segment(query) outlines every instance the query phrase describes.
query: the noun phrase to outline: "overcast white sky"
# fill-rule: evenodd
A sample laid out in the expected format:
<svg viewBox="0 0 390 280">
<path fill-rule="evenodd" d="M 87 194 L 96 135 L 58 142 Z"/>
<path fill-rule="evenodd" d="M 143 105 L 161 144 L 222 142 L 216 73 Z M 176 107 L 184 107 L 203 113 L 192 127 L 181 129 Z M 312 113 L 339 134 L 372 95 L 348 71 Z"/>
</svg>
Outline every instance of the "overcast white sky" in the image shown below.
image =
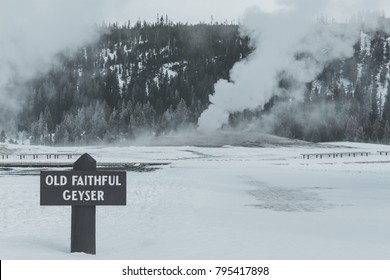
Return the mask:
<svg viewBox="0 0 390 280">
<path fill-rule="evenodd" d="M 94 21 L 98 23 L 102 21 L 123 23 L 130 19 L 133 23 L 138 19 L 150 21 L 155 21 L 158 14 L 163 15 L 167 15 L 175 22 L 185 22 L 196 23 L 200 21 L 209 22 L 212 15 L 215 21 L 234 21 L 243 16 L 245 10 L 253 6 L 257 6 L 264 11 L 276 11 L 281 5 L 277 3 L 288 4 L 297 4 L 303 8 L 309 3 L 313 5 L 326 6 L 323 13 L 343 20 L 351 14 L 364 10 L 384 10 L 389 17 L 390 13 L 390 0 L 314 0 L 310 1 L 306 0 L 77 0 L 0 0 L 0 16 L 21 20 L 28 18 L 39 21 L 40 14 L 47 18 L 47 14 L 52 12 L 59 15 L 62 10 L 71 22 L 82 16 L 86 22 Z M 68 13 L 74 11 L 73 17 L 69 18 Z"/>
<path fill-rule="evenodd" d="M 105 1 L 104 5 L 105 13 L 104 17 L 106 21 L 114 21 L 123 22 L 129 19 L 133 21 L 138 19 L 150 21 L 155 21 L 157 14 L 163 15 L 167 15 L 175 22 L 185 22 L 196 23 L 200 21 L 206 22 L 210 22 L 212 15 L 215 21 L 236 20 L 243 15 L 246 8 L 256 5 L 267 11 L 274 11 L 278 6 L 275 0 L 194 0 L 112 0 L 110 1 Z"/>
<path fill-rule="evenodd" d="M 209 22 L 212 15 L 215 21 L 236 20 L 243 16 L 245 10 L 255 5 L 264 11 L 274 11 L 281 7 L 280 3 L 287 4 L 295 3 L 310 2 L 306 0 L 206 0 L 109 0 L 102 0 L 104 8 L 103 18 L 107 21 L 113 21 L 124 22 L 129 19 L 134 21 L 138 19 L 152 21 L 156 19 L 157 14 L 164 15 L 168 15 L 175 22 L 189 22 L 196 23 L 200 21 Z M 324 14 L 343 20 L 348 17 L 353 13 L 357 13 L 363 11 L 385 11 L 388 16 L 390 15 L 390 0 L 312 0 L 313 5 L 317 5 L 321 2 L 325 4 Z"/>
</svg>

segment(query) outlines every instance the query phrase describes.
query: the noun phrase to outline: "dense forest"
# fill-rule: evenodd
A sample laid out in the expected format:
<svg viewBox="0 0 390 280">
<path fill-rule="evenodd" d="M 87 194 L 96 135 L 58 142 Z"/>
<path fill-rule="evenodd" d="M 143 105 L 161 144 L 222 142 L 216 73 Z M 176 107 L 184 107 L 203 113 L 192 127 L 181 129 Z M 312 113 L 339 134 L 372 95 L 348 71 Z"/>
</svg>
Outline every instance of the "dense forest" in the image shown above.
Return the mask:
<svg viewBox="0 0 390 280">
<path fill-rule="evenodd" d="M 137 22 L 134 26 L 115 24 L 99 27 L 100 37 L 98 41 L 82 48 L 76 53 L 60 53 L 59 58 L 61 67 L 56 67 L 46 74 L 29 82 L 28 89 L 28 98 L 19 120 L 19 130 L 29 132 L 32 143 L 49 144 L 92 143 L 102 141 L 119 141 L 135 137 L 140 133 L 148 133 L 155 135 L 172 131 L 184 126 L 195 125 L 201 113 L 209 104 L 209 96 L 214 90 L 214 83 L 221 78 L 228 79 L 230 70 L 235 63 L 250 54 L 249 39 L 239 37 L 238 26 L 226 24 L 201 25 L 172 24 L 167 18 L 162 18 L 156 23 Z"/>
<path fill-rule="evenodd" d="M 30 137 L 31 143 L 51 145 L 83 144 L 121 141 L 131 139 L 140 134 L 161 135 L 190 126 L 196 127 L 199 116 L 209 106 L 209 95 L 213 94 L 215 82 L 222 78 L 229 80 L 229 72 L 235 62 L 246 58 L 252 51 L 249 37 L 242 37 L 236 24 L 174 24 L 167 18 L 160 17 L 156 23 L 138 22 L 134 25 L 124 25 L 112 24 L 99 27 L 99 40 L 81 48 L 76 52 L 68 53 L 64 52 L 58 55 L 59 65 L 47 73 L 28 82 L 26 88 L 28 97 L 18 120 L 18 129 Z M 360 41 L 355 44 L 353 58 L 331 61 L 317 79 L 308 84 L 302 101 L 275 95 L 265 107 L 257 110 L 231 113 L 229 123 L 233 127 L 241 127 L 247 123 L 257 123 L 258 130 L 282 136 L 313 141 L 338 141 L 346 140 L 390 143 L 390 74 L 390 36 L 386 32 L 361 29 Z M 281 78 L 280 85 L 288 90 L 288 83 Z M 0 141 L 4 141 L 7 137 L 3 130 Z"/>
<path fill-rule="evenodd" d="M 307 89 L 304 94 L 304 100 L 288 106 L 281 106 L 283 110 L 273 109 L 276 116 L 276 122 L 273 127 L 273 132 L 282 136 L 307 140 L 316 142 L 321 141 L 361 141 L 390 143 L 390 78 L 389 74 L 390 60 L 390 35 L 382 31 L 367 31 L 363 29 L 360 34 L 360 39 L 354 46 L 354 55 L 349 59 L 331 61 L 317 78 L 317 79 L 307 85 Z"/>
</svg>

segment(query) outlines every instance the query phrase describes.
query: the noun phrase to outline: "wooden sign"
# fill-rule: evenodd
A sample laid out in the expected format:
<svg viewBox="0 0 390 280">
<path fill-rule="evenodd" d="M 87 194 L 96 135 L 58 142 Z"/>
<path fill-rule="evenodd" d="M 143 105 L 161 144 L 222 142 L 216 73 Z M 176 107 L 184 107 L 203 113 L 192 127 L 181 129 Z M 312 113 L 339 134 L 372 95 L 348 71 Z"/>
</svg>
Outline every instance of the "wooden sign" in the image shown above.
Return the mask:
<svg viewBox="0 0 390 280">
<path fill-rule="evenodd" d="M 40 200 L 40 205 L 113 205 L 126 205 L 126 172 L 118 171 L 41 171 L 40 184 L 41 189 Z"/>
<path fill-rule="evenodd" d="M 106 171 L 96 171 L 96 160 L 86 153 L 81 156 L 73 165 L 73 171 L 42 171 L 40 178 L 40 205 L 72 205 L 71 218 L 71 252 L 81 252 L 89 254 L 96 254 L 96 205 L 126 205 L 126 172 Z"/>
</svg>

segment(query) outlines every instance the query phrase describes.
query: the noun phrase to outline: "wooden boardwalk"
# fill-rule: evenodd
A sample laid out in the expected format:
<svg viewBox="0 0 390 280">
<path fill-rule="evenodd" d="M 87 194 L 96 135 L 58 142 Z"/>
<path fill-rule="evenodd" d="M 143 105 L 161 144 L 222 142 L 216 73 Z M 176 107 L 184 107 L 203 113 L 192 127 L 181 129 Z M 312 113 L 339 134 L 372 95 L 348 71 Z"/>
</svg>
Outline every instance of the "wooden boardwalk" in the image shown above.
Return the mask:
<svg viewBox="0 0 390 280">
<path fill-rule="evenodd" d="M 372 153 L 370 152 L 361 151 L 358 151 L 354 152 L 341 152 L 321 153 L 312 153 L 302 154 L 300 155 L 304 158 L 302 159 L 318 158 L 322 159 L 323 157 L 334 158 L 352 157 L 361 156 L 368 156 Z"/>
<path fill-rule="evenodd" d="M 39 169 L 58 168 L 73 168 L 73 161 L 66 161 L 62 162 L 58 161 L 53 161 L 53 159 L 69 159 L 76 158 L 82 155 L 81 153 L 21 153 L 17 154 L 0 154 L 0 158 L 4 160 L 0 160 L 0 169 L 6 170 L 16 168 L 35 168 Z M 158 169 L 158 166 L 168 165 L 171 163 L 169 162 L 107 162 L 97 162 L 97 170 L 117 170 L 145 172 Z"/>
<path fill-rule="evenodd" d="M 97 170 L 116 170 L 146 172 L 155 170 L 159 168 L 159 166 L 169 165 L 171 162 L 158 162 L 130 163 L 126 163 L 117 162 L 113 163 L 97 163 Z M 0 169 L 1 169 L 26 168 L 48 169 L 49 168 L 73 168 L 73 163 L 39 162 L 10 162 L 8 163 L 4 162 L 0 162 Z"/>
<path fill-rule="evenodd" d="M 387 155 L 385 156 L 390 155 L 390 151 L 378 151 L 376 152 L 380 154 L 378 155 Z"/>
<path fill-rule="evenodd" d="M 299 154 L 304 158 L 302 159 L 318 158 L 322 159 L 323 158 L 341 158 L 345 157 L 368 156 L 372 154 L 371 152 L 363 151 L 353 151 L 349 152 L 340 152 L 320 153 L 311 153 Z M 386 156 L 390 155 L 390 151 L 377 151 L 377 153 L 381 156 L 385 155 Z"/>
<path fill-rule="evenodd" d="M 71 159 L 74 157 L 78 157 L 82 155 L 81 153 L 22 153 L 18 154 L 1 154 L 1 159 L 11 159 L 9 158 L 16 157 L 20 159 L 20 160 L 29 158 L 36 159 L 40 158 L 53 159 L 66 158 Z"/>
</svg>

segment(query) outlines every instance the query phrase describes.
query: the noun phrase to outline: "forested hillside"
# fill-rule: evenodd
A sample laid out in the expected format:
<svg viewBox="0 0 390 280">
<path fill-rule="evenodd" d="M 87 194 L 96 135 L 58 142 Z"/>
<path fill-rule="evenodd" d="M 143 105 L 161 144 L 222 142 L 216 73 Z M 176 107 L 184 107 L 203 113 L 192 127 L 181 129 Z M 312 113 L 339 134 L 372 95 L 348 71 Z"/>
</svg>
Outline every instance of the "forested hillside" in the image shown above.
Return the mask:
<svg viewBox="0 0 390 280">
<path fill-rule="evenodd" d="M 384 32 L 378 31 L 369 31 L 361 30 L 360 39 L 355 45 L 353 57 L 343 60 L 337 60 L 330 63 L 315 81 L 307 85 L 304 102 L 295 106 L 289 106 L 288 117 L 283 114 L 278 114 L 279 123 L 275 128 L 276 134 L 313 141 L 329 141 L 342 140 L 379 142 L 390 143 L 390 94 L 389 72 L 390 62 L 390 36 Z"/>
<path fill-rule="evenodd" d="M 230 124 L 234 126 L 243 126 L 242 122 L 257 124 L 257 130 L 270 132 L 281 136 L 317 142 L 324 141 L 361 141 L 390 143 L 390 88 L 390 35 L 384 31 L 366 30 L 362 27 L 360 38 L 354 46 L 354 55 L 347 59 L 330 61 L 320 75 L 313 81 L 307 84 L 303 100 L 292 99 L 288 96 L 274 96 L 266 106 L 255 111 L 247 111 L 230 114 Z M 279 86 L 288 92 L 293 81 L 281 75 Z M 306 55 L 302 53 L 295 56 L 297 60 Z M 388 18 L 383 22 L 390 26 Z"/>
<path fill-rule="evenodd" d="M 214 93 L 214 83 L 221 78 L 229 79 L 229 71 L 236 62 L 247 57 L 251 52 L 249 37 L 240 37 L 238 26 L 226 24 L 204 24 L 192 25 L 171 23 L 166 17 L 155 23 L 137 23 L 133 26 L 116 24 L 99 27 L 100 36 L 98 41 L 79 49 L 76 53 L 63 53 L 59 55 L 60 67 L 55 67 L 49 73 L 28 82 L 28 99 L 19 118 L 19 131 L 27 131 L 32 143 L 47 144 L 94 143 L 102 141 L 110 142 L 131 139 L 142 133 L 159 135 L 190 126 L 196 126 L 199 117 L 209 104 L 209 95 Z M 275 96 L 265 107 L 257 110 L 231 113 L 230 125 L 234 127 L 256 122 L 259 131 L 264 131 L 287 137 L 315 141 L 353 140 L 390 143 L 390 78 L 389 74 L 390 60 L 390 35 L 382 31 L 366 30 L 362 28 L 359 40 L 355 44 L 353 57 L 342 60 L 331 61 L 317 79 L 308 84 L 303 100 L 293 100 L 284 96 Z M 280 86 L 288 90 L 289 81 L 281 77 Z M 296 54 L 297 59 L 304 54 Z"/>
<path fill-rule="evenodd" d="M 90 143 L 101 141 L 118 141 L 132 138 L 141 133 L 149 133 L 153 135 L 169 132 L 185 126 L 195 125 L 199 116 L 208 105 L 209 96 L 214 90 L 214 83 L 221 78 L 228 79 L 230 70 L 235 62 L 245 57 L 250 53 L 248 38 L 240 38 L 237 25 L 219 24 L 208 25 L 204 24 L 192 25 L 171 23 L 168 19 L 161 18 L 157 23 L 136 22 L 135 26 L 115 24 L 101 27 L 99 41 L 82 48 L 76 53 L 62 53 L 59 58 L 61 67 L 54 68 L 49 73 L 30 82 L 29 87 L 28 100 L 20 117 L 20 130 L 28 131 L 31 135 L 32 143 L 49 144 Z"/>
</svg>

